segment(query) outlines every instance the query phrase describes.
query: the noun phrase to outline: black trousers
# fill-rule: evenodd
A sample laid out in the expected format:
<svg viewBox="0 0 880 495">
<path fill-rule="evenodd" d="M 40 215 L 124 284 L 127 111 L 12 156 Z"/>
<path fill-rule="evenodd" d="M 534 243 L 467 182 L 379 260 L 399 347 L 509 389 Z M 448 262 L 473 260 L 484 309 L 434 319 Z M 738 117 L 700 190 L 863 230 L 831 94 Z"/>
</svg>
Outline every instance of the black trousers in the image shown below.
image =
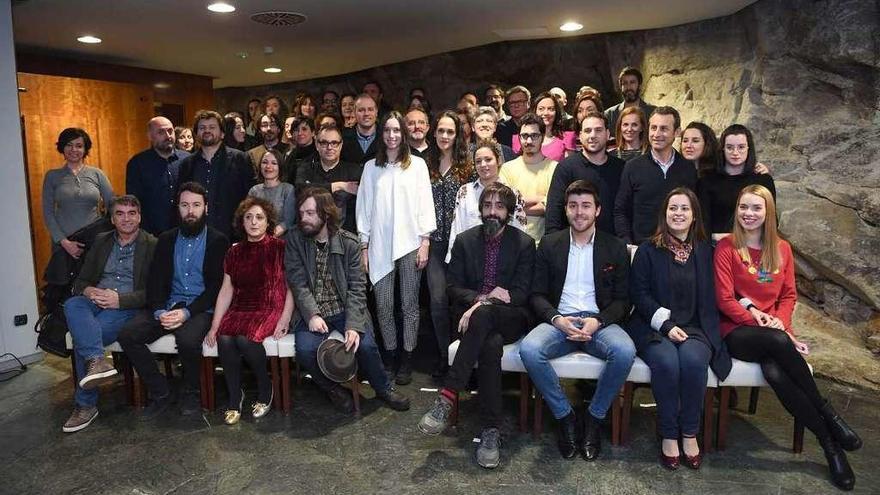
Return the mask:
<svg viewBox="0 0 880 495">
<path fill-rule="evenodd" d="M 801 422 L 819 438 L 828 438 L 829 432 L 820 411 L 825 401 L 820 393 L 805 361 L 785 332 L 777 329 L 754 326 L 740 326 L 733 330 L 725 339 L 731 356 L 744 361 L 760 363 L 765 378 L 777 395 L 781 403 L 790 414 Z"/>
<path fill-rule="evenodd" d="M 255 342 L 242 335 L 235 336 L 221 335 L 218 338 L 218 355 L 223 368 L 229 398 L 228 409 L 239 410 L 242 398 L 241 378 L 242 374 L 241 363 L 243 358 L 251 369 L 256 379 L 258 387 L 258 401 L 268 405 L 272 397 L 272 384 L 267 368 L 268 359 L 262 342 Z"/>
<path fill-rule="evenodd" d="M 530 321 L 527 311 L 521 308 L 493 304 L 479 307 L 472 313 L 466 333 L 460 335 L 460 343 L 454 360 L 445 381 L 445 387 L 457 391 L 464 390 L 476 364 L 478 364 L 479 399 L 481 408 L 481 417 L 484 427 L 496 427 L 500 425 L 502 413 L 501 382 L 501 360 L 504 345 L 514 342 L 525 334 L 530 328 Z M 459 317 L 452 320 L 453 327 L 457 328 L 461 313 L 456 312 Z"/>
<path fill-rule="evenodd" d="M 212 315 L 207 313 L 200 313 L 193 316 L 176 329 L 170 332 L 164 329 L 151 312 L 144 310 L 128 321 L 118 335 L 117 340 L 146 386 L 151 398 L 163 397 L 169 393 L 168 382 L 160 372 L 154 357 L 147 346 L 166 334 L 171 333 L 175 336 L 178 354 L 183 370 L 184 386 L 191 391 L 199 389 L 199 363 L 202 353 L 202 343 L 211 325 Z"/>
</svg>

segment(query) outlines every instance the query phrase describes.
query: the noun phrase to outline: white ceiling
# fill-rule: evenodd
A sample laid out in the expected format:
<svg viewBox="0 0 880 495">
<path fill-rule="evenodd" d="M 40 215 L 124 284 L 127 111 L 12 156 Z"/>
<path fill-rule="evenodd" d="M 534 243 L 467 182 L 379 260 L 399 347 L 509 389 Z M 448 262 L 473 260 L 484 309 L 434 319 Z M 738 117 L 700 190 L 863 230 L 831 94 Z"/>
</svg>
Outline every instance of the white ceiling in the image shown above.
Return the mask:
<svg viewBox="0 0 880 495">
<path fill-rule="evenodd" d="M 340 74 L 445 52 L 512 39 L 546 38 L 666 27 L 731 14 L 756 1 L 750 0 L 393 0 L 227 0 L 238 8 L 232 14 L 215 14 L 205 8 L 213 0 L 18 0 L 13 2 L 14 35 L 17 46 L 24 50 L 139 67 L 212 76 L 216 87 L 260 85 Z M 293 27 L 277 27 L 258 24 L 249 19 L 252 13 L 269 10 L 287 10 L 307 15 L 307 22 Z M 557 27 L 570 19 L 582 23 L 585 29 L 573 34 L 563 33 Z M 86 33 L 104 39 L 100 45 L 86 45 L 75 40 Z M 266 74 L 261 69 L 271 65 L 283 68 L 281 74 Z M 264 55 L 266 45 L 274 48 L 273 55 Z M 237 55 L 246 51 L 246 59 Z"/>
</svg>

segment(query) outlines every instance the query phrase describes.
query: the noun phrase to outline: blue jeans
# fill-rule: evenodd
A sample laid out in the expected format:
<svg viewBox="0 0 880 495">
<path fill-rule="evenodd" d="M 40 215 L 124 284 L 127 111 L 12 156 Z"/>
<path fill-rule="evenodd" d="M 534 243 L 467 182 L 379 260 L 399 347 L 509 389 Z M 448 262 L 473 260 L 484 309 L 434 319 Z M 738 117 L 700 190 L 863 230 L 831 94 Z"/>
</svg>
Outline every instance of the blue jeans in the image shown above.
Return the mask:
<svg viewBox="0 0 880 495">
<path fill-rule="evenodd" d="M 542 323 L 532 330 L 523 340 L 520 347 L 520 356 L 531 379 L 545 399 L 555 418 L 560 419 L 572 412 L 572 408 L 549 361 L 576 351 L 583 351 L 607 362 L 598 380 L 596 390 L 590 404 L 589 411 L 592 416 L 598 419 L 604 419 L 611 404 L 626 380 L 634 361 L 636 351 L 633 343 L 628 334 L 619 326 L 615 324 L 609 325 L 596 331 L 589 342 L 568 341 L 566 334 L 549 323 Z M 576 313 L 568 316 L 589 317 L 590 313 Z"/>
<path fill-rule="evenodd" d="M 296 360 L 311 375 L 313 380 L 321 389 L 327 391 L 336 384 L 324 376 L 317 363 L 317 349 L 324 340 L 329 337 L 329 333 L 323 334 L 309 331 L 307 322 L 301 318 L 294 327 L 296 346 Z M 359 371 L 366 375 L 368 381 L 378 395 L 383 395 L 391 389 L 391 384 L 384 370 L 379 352 L 372 333 L 372 329 L 368 322 L 368 327 L 360 336 L 359 346 L 356 353 Z M 345 335 L 345 317 L 344 312 L 324 319 L 330 331 L 336 330 Z"/>
<path fill-rule="evenodd" d="M 98 389 L 84 390 L 79 387 L 78 382 L 86 373 L 85 364 L 86 360 L 104 356 L 104 346 L 111 344 L 117 340 L 117 336 L 124 324 L 136 314 L 137 309 L 103 309 L 94 304 L 86 296 L 73 296 L 64 303 L 64 311 L 73 343 L 75 356 L 77 384 L 74 398 L 76 404 L 82 407 L 93 407 L 97 405 Z"/>
<path fill-rule="evenodd" d="M 641 350 L 641 355 L 651 371 L 651 386 L 657 404 L 658 430 L 663 439 L 677 439 L 681 436 L 693 437 L 698 433 L 699 429 L 707 381 L 707 375 L 711 352 L 707 345 L 702 341 L 690 338 L 679 344 L 674 343 L 666 337 L 662 337 L 660 341 L 647 343 Z"/>
</svg>

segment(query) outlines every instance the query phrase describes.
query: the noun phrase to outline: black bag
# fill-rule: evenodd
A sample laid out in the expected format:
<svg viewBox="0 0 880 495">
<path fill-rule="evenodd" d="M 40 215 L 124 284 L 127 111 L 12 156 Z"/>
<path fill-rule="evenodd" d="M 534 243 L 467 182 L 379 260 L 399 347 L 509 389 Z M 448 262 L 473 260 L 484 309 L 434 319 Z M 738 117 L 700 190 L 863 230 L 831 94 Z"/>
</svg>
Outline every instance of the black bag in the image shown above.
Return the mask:
<svg viewBox="0 0 880 495">
<path fill-rule="evenodd" d="M 71 296 L 70 285 L 65 286 L 50 284 L 43 287 L 41 296 L 46 312 L 40 316 L 35 325 L 34 330 L 38 333 L 37 346 L 44 351 L 65 358 L 70 356 L 71 352 L 66 345 L 67 324 L 63 309 L 63 304 Z"/>
</svg>

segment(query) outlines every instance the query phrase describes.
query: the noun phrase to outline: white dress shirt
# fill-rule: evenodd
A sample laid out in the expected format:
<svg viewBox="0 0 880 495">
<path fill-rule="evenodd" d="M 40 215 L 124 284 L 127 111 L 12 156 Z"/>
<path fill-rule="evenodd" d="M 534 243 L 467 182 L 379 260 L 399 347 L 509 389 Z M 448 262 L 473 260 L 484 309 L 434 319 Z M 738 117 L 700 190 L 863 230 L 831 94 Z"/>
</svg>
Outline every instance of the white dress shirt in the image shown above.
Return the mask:
<svg viewBox="0 0 880 495">
<path fill-rule="evenodd" d="M 599 314 L 599 310 L 596 300 L 595 284 L 593 266 L 593 254 L 595 235 L 595 230 L 588 243 L 582 247 L 577 245 L 570 228 L 570 248 L 568 254 L 567 271 L 558 309 L 559 313 L 563 315 L 587 311 Z"/>
</svg>

